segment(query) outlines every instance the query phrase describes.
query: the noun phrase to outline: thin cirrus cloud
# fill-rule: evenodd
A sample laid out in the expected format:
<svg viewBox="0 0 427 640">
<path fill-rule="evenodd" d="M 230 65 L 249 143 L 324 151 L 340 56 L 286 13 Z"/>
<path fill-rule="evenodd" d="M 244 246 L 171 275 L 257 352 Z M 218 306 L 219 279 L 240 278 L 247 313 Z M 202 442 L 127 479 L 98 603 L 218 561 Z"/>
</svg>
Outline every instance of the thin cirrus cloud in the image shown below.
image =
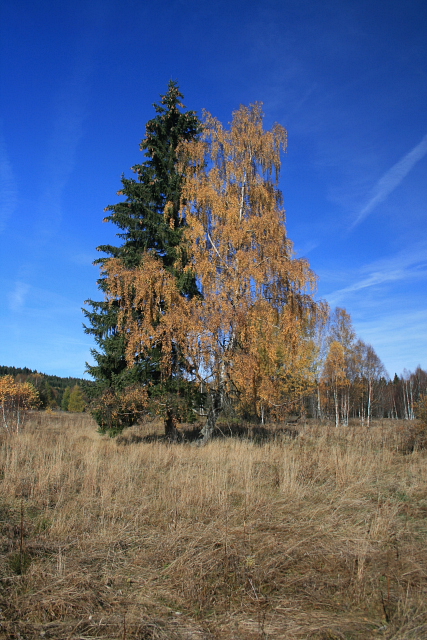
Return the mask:
<svg viewBox="0 0 427 640">
<path fill-rule="evenodd" d="M 14 290 L 10 292 L 8 297 L 9 299 L 9 306 L 10 310 L 14 312 L 18 312 L 22 310 L 25 304 L 26 300 L 28 294 L 30 289 L 29 285 L 23 282 L 19 281 L 15 283 Z"/>
<path fill-rule="evenodd" d="M 427 310 L 423 309 L 410 308 L 404 313 L 393 304 L 386 312 L 381 314 L 379 323 L 377 313 L 374 312 L 374 317 L 368 320 L 362 319 L 357 324 L 357 331 L 362 335 L 364 340 L 374 345 L 381 357 L 389 374 L 398 373 L 399 375 L 407 369 L 414 371 L 423 357 L 427 345 L 425 329 L 427 321 Z"/>
<path fill-rule="evenodd" d="M 375 345 L 381 347 L 390 344 L 390 336 L 394 344 L 399 343 L 403 344 L 409 349 L 413 343 L 414 336 L 420 343 L 425 342 L 426 337 L 425 332 L 425 328 L 427 320 L 427 310 L 423 309 L 411 309 L 404 313 L 398 312 L 392 314 L 388 314 L 382 321 L 379 327 L 376 319 L 359 321 L 359 325 L 370 338 Z"/>
<path fill-rule="evenodd" d="M 427 243 L 420 243 L 416 246 L 412 246 L 410 250 L 405 250 L 390 258 L 383 259 L 362 267 L 359 271 L 363 277 L 347 287 L 337 290 L 326 296 L 330 304 L 334 305 L 339 303 L 349 295 L 363 289 L 387 283 L 417 278 L 426 278 L 427 274 Z"/>
<path fill-rule="evenodd" d="M 363 208 L 350 227 L 351 231 L 366 218 L 378 204 L 385 200 L 392 191 L 397 188 L 410 171 L 427 153 L 427 133 L 418 144 L 408 153 L 385 173 L 378 182 L 373 191 L 373 195 L 367 204 Z"/>
<path fill-rule="evenodd" d="M 45 167 L 45 180 L 41 187 L 41 194 L 38 208 L 39 214 L 36 228 L 35 239 L 37 246 L 42 246 L 56 234 L 60 226 L 63 213 L 62 199 L 64 191 L 74 171 L 78 157 L 78 148 L 83 136 L 85 119 L 89 112 L 90 94 L 93 75 L 97 67 L 97 54 L 102 43 L 108 18 L 115 5 L 115 2 L 95 0 L 88 4 L 82 16 L 81 32 L 70 55 L 71 64 L 55 96 L 54 113 Z"/>
<path fill-rule="evenodd" d="M 405 277 L 405 272 L 402 270 L 394 270 L 396 271 L 384 272 L 374 272 L 367 277 L 360 280 L 347 287 L 338 290 L 326 296 L 330 304 L 335 305 L 339 303 L 350 294 L 366 288 L 388 282 L 400 280 Z"/>
<path fill-rule="evenodd" d="M 57 97 L 56 113 L 54 119 L 46 164 L 46 178 L 43 185 L 39 206 L 39 216 L 36 228 L 36 240 L 38 245 L 42 244 L 58 231 L 62 215 L 62 195 L 65 187 L 75 167 L 77 150 L 82 134 L 85 115 L 85 105 L 92 65 L 84 60 L 77 62 L 69 79 L 64 82 L 62 89 Z"/>
</svg>

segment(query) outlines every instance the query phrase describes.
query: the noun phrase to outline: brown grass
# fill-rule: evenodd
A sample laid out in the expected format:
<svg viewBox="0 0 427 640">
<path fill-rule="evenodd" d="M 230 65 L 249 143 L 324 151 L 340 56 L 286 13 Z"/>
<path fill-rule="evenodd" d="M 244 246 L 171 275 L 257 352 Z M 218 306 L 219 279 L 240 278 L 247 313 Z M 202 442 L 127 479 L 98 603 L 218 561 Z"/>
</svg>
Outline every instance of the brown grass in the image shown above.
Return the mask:
<svg viewBox="0 0 427 640">
<path fill-rule="evenodd" d="M 160 640 L 208 639 L 259 640 L 263 639 L 366 640 L 373 638 L 416 640 L 427 638 L 427 453 L 422 451 L 407 452 L 406 423 L 382 422 L 368 430 L 357 425 L 337 429 L 326 425 L 306 424 L 295 439 L 279 433 L 277 439 L 261 444 L 242 439 L 219 439 L 202 448 L 189 444 L 170 445 L 160 440 L 143 441 L 153 425 L 131 429 L 119 441 L 98 435 L 89 415 L 35 414 L 24 433 L 1 440 L 0 454 L 0 638 Z"/>
</svg>

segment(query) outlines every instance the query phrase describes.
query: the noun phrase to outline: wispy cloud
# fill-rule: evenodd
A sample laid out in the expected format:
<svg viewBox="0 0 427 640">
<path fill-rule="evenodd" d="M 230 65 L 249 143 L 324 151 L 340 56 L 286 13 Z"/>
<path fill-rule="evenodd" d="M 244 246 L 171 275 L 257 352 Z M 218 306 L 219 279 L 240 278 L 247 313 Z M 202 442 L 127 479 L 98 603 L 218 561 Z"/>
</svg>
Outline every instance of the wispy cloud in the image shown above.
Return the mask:
<svg viewBox="0 0 427 640">
<path fill-rule="evenodd" d="M 426 295 L 427 287 L 427 242 L 422 241 L 396 253 L 366 264 L 355 270 L 346 274 L 348 286 L 334 290 L 323 295 L 332 307 L 337 305 L 346 307 L 352 316 L 356 332 L 364 341 L 373 345 L 391 376 L 396 372 L 400 375 L 404 368 L 414 370 L 418 364 L 425 367 L 425 355 L 427 351 L 427 335 L 425 330 L 427 319 Z M 330 283 L 334 282 L 331 274 Z"/>
<path fill-rule="evenodd" d="M 38 244 L 51 237 L 58 230 L 62 216 L 62 195 L 65 187 L 75 167 L 78 145 L 82 136 L 86 107 L 86 96 L 88 92 L 90 76 L 93 64 L 90 60 L 80 59 L 75 64 L 70 76 L 64 83 L 57 97 L 56 104 L 56 112 L 49 144 L 49 149 L 46 164 L 46 178 L 43 185 L 39 206 L 40 214 L 37 225 L 36 238 Z"/>
<path fill-rule="evenodd" d="M 296 255 L 300 257 L 304 257 L 319 246 L 319 241 L 315 240 L 308 240 L 307 242 L 303 243 L 299 246 L 294 248 Z"/>
<path fill-rule="evenodd" d="M 19 281 L 15 283 L 14 289 L 9 294 L 9 307 L 13 312 L 17 312 L 21 310 L 24 306 L 28 293 L 30 289 L 29 285 L 23 282 Z"/>
<path fill-rule="evenodd" d="M 94 257 L 94 252 L 80 252 L 75 254 L 70 254 L 69 259 L 72 263 L 80 266 L 89 267 L 93 267 Z"/>
<path fill-rule="evenodd" d="M 79 33 L 69 53 L 69 66 L 64 67 L 61 83 L 57 85 L 56 91 L 53 95 L 53 117 L 50 127 L 50 134 L 47 145 L 47 152 L 43 168 L 44 178 L 40 186 L 40 198 L 36 205 L 38 212 L 34 236 L 35 243 L 39 249 L 43 249 L 45 245 L 59 230 L 63 214 L 63 195 L 78 161 L 79 145 L 84 133 L 84 123 L 89 111 L 92 78 L 98 64 L 97 60 L 99 48 L 103 43 L 108 20 L 116 4 L 113 0 L 92 0 L 82 13 Z"/>
<path fill-rule="evenodd" d="M 385 173 L 378 182 L 373 190 L 370 200 L 363 208 L 352 224 L 350 230 L 354 228 L 364 220 L 380 202 L 384 201 L 393 190 L 399 185 L 414 166 L 418 162 L 427 154 L 427 133 L 418 144 L 408 153 Z"/>
<path fill-rule="evenodd" d="M 425 368 L 424 360 L 427 347 L 427 338 L 425 328 L 427 324 L 427 309 L 408 308 L 404 313 L 399 305 L 389 305 L 385 311 L 380 308 L 374 316 L 355 322 L 356 331 L 364 340 L 374 345 L 386 368 L 391 376 L 395 373 L 401 374 L 405 368 L 414 371 L 419 364 Z"/>
<path fill-rule="evenodd" d="M 349 295 L 358 291 L 383 284 L 410 279 L 427 277 L 427 243 L 420 243 L 416 246 L 414 246 L 391 257 L 379 260 L 359 268 L 358 277 L 355 282 L 344 288 L 334 291 L 326 296 L 330 304 L 334 305 L 338 304 Z"/>
<path fill-rule="evenodd" d="M 6 278 L 0 277 L 0 290 L 5 290 L 9 309 L 15 312 L 19 311 L 29 319 L 42 318 L 46 319 L 53 318 L 61 318 L 75 314 L 80 320 L 81 316 L 81 299 L 72 292 L 65 291 L 60 293 L 55 289 L 49 289 L 34 285 L 29 282 L 31 274 L 26 272 L 27 279 L 20 274 L 15 280 L 11 282 Z M 0 312 L 5 310 L 1 307 Z"/>
<path fill-rule="evenodd" d="M 17 191 L 11 163 L 8 156 L 5 142 L 1 130 L 0 131 L 0 234 L 3 229 L 7 221 L 14 212 L 17 204 Z"/>
<path fill-rule="evenodd" d="M 378 269 L 386 272 L 395 269 L 404 269 L 408 267 L 416 265 L 420 267 L 427 266 L 427 241 L 421 241 L 406 248 L 389 257 L 382 258 L 361 267 L 361 272 L 369 273 L 374 269 Z"/>
</svg>

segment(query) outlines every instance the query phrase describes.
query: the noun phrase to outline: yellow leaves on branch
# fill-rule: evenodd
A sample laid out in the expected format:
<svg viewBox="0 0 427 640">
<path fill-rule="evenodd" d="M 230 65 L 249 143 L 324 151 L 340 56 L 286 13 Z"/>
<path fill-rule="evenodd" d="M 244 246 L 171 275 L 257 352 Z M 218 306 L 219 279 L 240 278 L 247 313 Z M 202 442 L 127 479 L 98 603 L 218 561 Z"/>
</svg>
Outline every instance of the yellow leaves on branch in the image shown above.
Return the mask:
<svg viewBox="0 0 427 640">
<path fill-rule="evenodd" d="M 345 386 L 349 384 L 346 373 L 347 367 L 344 345 L 337 341 L 333 341 L 330 346 L 327 358 L 323 370 L 322 379 L 325 383 L 328 382 L 334 386 Z"/>
<path fill-rule="evenodd" d="M 38 407 L 39 401 L 39 397 L 38 393 L 32 384 L 15 382 L 12 376 L 9 375 L 0 377 L 0 417 L 3 427 L 10 431 L 14 431 L 18 432 L 23 425 L 25 414 L 29 409 Z"/>
<path fill-rule="evenodd" d="M 119 303 L 119 326 L 128 338 L 127 360 L 131 366 L 140 355 L 147 355 L 153 346 L 161 347 L 163 371 L 171 373 L 171 353 L 177 348 L 187 362 L 187 370 L 194 378 L 235 391 L 244 402 L 251 402 L 256 409 L 263 403 L 279 403 L 287 392 L 298 393 L 310 378 L 314 354 L 311 335 L 316 317 L 324 309 L 313 300 L 317 280 L 307 260 L 294 258 L 292 242 L 287 238 L 281 192 L 277 188 L 281 150 L 286 148 L 287 134 L 283 127 L 276 125 L 269 131 L 264 131 L 261 104 L 255 104 L 235 111 L 229 130 L 209 114 L 205 114 L 204 132 L 200 140 L 182 145 L 180 155 L 186 178 L 183 189 L 181 215 L 186 222 L 184 244 L 191 263 L 184 267 L 196 274 L 201 296 L 189 300 L 180 294 L 174 276 L 164 269 L 159 259 L 147 252 L 137 270 L 126 270 L 118 260 L 106 261 L 104 268 L 108 278 L 109 298 Z M 177 262 L 175 270 L 185 269 Z"/>
<path fill-rule="evenodd" d="M 164 269 L 160 260 L 148 252 L 143 257 L 142 266 L 138 269 L 126 269 L 119 259 L 111 259 L 106 262 L 104 270 L 108 275 L 108 287 L 110 299 L 119 301 L 120 306 L 118 328 L 125 333 L 127 338 L 127 359 L 130 367 L 140 355 L 145 357 L 153 347 L 161 346 L 163 369 L 166 375 L 170 375 L 172 366 L 171 354 L 177 343 L 184 343 L 191 323 L 191 303 L 180 294 L 174 276 Z"/>
</svg>

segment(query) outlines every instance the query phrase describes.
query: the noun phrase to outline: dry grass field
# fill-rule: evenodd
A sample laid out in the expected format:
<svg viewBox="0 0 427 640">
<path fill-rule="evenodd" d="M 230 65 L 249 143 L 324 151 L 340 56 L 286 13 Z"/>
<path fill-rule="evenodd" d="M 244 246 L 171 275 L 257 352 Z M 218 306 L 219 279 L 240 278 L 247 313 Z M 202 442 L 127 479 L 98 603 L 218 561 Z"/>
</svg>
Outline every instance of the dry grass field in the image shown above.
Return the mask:
<svg viewBox="0 0 427 640">
<path fill-rule="evenodd" d="M 116 440 L 98 434 L 89 415 L 34 414 L 24 433 L 0 440 L 0 639 L 21 639 L 216 640 L 307 639 L 316 640 L 427 639 L 427 452 L 408 449 L 405 422 L 382 422 L 367 429 L 358 425 L 339 428 L 309 424 L 298 426 L 299 436 L 294 438 L 281 434 L 267 443 L 234 438 L 217 439 L 202 448 L 189 443 L 171 445 L 157 438 L 146 438 L 155 428 L 150 424 L 130 430 Z"/>
</svg>

